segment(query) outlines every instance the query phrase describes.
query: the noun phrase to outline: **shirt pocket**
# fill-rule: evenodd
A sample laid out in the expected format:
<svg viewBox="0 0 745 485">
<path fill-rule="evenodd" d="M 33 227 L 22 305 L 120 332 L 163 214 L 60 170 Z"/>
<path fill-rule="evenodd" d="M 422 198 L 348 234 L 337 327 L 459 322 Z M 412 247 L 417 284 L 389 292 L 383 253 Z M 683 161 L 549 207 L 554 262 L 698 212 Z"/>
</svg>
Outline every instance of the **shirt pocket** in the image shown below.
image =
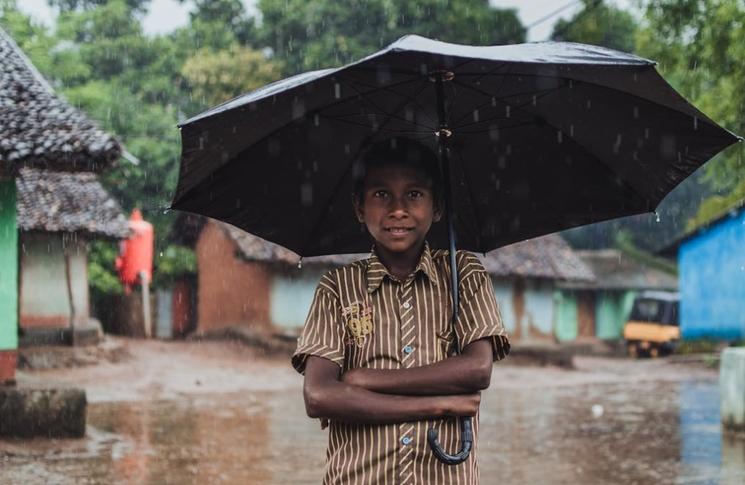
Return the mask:
<svg viewBox="0 0 745 485">
<path fill-rule="evenodd" d="M 448 357 L 452 351 L 452 347 L 454 339 L 454 332 L 452 328 L 436 332 L 436 341 L 438 356 L 438 360 L 442 360 Z"/>
</svg>

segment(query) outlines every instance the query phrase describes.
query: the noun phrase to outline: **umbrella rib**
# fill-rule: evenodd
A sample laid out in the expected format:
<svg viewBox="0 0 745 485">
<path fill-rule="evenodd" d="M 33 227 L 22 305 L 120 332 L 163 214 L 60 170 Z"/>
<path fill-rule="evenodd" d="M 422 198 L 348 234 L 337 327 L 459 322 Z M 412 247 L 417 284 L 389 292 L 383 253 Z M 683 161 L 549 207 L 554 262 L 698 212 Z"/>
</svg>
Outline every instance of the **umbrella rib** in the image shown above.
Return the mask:
<svg viewBox="0 0 745 485">
<path fill-rule="evenodd" d="M 346 114 L 333 116 L 327 115 L 318 115 L 324 118 L 329 120 L 343 122 L 356 125 L 369 127 L 371 126 L 360 121 L 359 122 L 353 121 L 347 118 L 358 117 L 364 117 L 364 114 L 356 113 L 351 114 Z M 392 116 L 395 120 L 401 121 L 426 130 L 427 133 L 431 133 L 435 131 L 430 127 L 414 122 L 412 122 L 397 116 Z M 372 113 L 372 114 L 384 116 L 391 116 L 386 113 Z"/>
<path fill-rule="evenodd" d="M 457 125 L 458 133 L 462 127 L 463 128 L 490 122 L 496 120 L 509 119 L 500 115 L 494 117 L 468 123 L 461 125 Z M 502 103 L 518 110 L 525 111 L 521 109 L 528 104 L 530 103 L 528 102 L 520 104 L 510 104 L 504 101 L 500 100 Z M 538 95 L 536 95 L 538 100 L 539 99 L 559 89 L 557 88 L 552 90 L 544 92 Z M 531 114 L 531 118 L 535 120 L 536 116 Z"/>
<path fill-rule="evenodd" d="M 401 85 L 405 83 L 399 83 L 394 85 L 377 87 L 375 86 L 358 80 L 351 81 L 366 87 L 373 87 L 372 92 L 383 90 L 404 98 L 415 104 L 433 125 L 436 126 L 436 121 L 428 114 L 423 105 L 414 98 L 396 91 L 393 88 Z M 415 95 L 420 95 L 426 85 L 427 77 L 420 78 L 424 81 L 422 88 Z M 417 79 L 416 76 L 413 80 Z"/>
<path fill-rule="evenodd" d="M 591 152 L 583 145 L 563 130 L 553 124 L 538 114 L 527 112 L 521 106 L 511 105 L 510 106 L 526 113 L 537 119 L 541 120 L 547 125 L 562 133 L 567 139 L 572 140 L 575 144 L 577 146 L 596 160 L 600 160 L 612 173 L 618 175 L 615 169 L 607 164 L 602 158 L 597 156 Z M 646 195 L 640 190 L 632 185 L 629 181 L 624 178 L 619 179 L 629 188 L 649 204 L 650 201 L 650 197 Z M 465 87 L 485 95 L 489 94 L 477 88 L 459 83 Z"/>
<path fill-rule="evenodd" d="M 509 105 L 510 107 L 517 106 L 522 106 L 520 105 L 513 105 L 504 101 L 512 97 L 516 97 L 538 93 L 539 96 L 543 97 L 543 96 L 551 93 L 560 88 L 552 88 L 552 89 L 541 91 L 532 91 L 516 93 L 501 97 L 493 96 L 487 101 L 479 105 L 475 109 L 477 110 L 485 106 L 490 104 L 494 101 L 498 101 L 505 105 Z M 468 117 L 468 114 L 465 114 L 459 118 L 453 125 L 454 128 L 465 126 L 469 125 L 459 125 L 459 123 Z M 463 85 L 462 83 L 459 84 Z"/>
<path fill-rule="evenodd" d="M 370 100 L 365 98 L 365 97 L 353 84 L 348 84 L 360 97 L 363 103 L 371 105 L 373 108 L 378 110 L 383 116 L 387 116 L 402 121 L 413 124 L 404 118 L 392 113 L 388 113 Z M 401 94 L 386 88 L 384 88 L 385 91 L 392 92 L 398 96 L 403 98 L 407 101 L 411 102 L 412 98 L 406 95 Z M 416 94 L 420 94 L 426 86 L 427 79 L 424 79 L 420 88 Z M 435 127 L 427 127 L 422 125 L 422 127 L 435 131 Z M 401 105 L 397 108 L 397 112 L 402 107 Z"/>
<path fill-rule="evenodd" d="M 512 125 L 498 126 L 498 130 L 504 130 L 526 126 L 532 125 L 536 124 L 532 121 L 528 122 L 518 123 Z M 484 133 L 491 132 L 493 128 L 487 128 L 489 129 L 478 130 L 474 130 L 464 131 L 458 130 L 457 135 L 469 134 L 479 134 Z"/>
</svg>

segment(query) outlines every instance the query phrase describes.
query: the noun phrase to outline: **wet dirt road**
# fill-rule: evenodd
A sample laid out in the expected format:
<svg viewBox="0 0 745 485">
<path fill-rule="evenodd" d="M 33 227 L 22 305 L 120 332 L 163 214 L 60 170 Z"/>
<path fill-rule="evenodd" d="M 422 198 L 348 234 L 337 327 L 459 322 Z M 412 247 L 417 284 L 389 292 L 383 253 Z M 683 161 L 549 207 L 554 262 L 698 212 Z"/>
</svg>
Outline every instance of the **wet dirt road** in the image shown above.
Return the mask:
<svg viewBox="0 0 745 485">
<path fill-rule="evenodd" d="M 269 360 L 250 355 L 245 349 L 219 344 L 174 344 L 148 343 L 132 349 L 132 358 L 125 362 L 64 371 L 22 373 L 20 379 L 25 386 L 52 383 L 86 386 L 90 400 L 87 438 L 80 440 L 0 440 L 0 483 L 181 484 L 226 483 L 271 484 L 318 484 L 322 476 L 326 433 L 305 416 L 300 393 L 301 379 L 293 374 L 284 360 Z M 552 368 L 495 366 L 492 386 L 483 396 L 479 457 L 483 484 L 495 484 L 706 483 L 745 484 L 745 441 L 721 436 L 716 371 L 663 361 L 633 361 L 580 357 L 575 372 Z"/>
</svg>

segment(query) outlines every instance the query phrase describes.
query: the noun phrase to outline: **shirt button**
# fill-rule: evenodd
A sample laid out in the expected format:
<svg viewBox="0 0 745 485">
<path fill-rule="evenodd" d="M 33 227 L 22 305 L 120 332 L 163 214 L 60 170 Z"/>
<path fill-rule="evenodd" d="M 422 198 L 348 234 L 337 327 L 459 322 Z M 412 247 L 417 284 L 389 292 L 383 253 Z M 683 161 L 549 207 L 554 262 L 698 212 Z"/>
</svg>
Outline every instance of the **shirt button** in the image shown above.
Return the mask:
<svg viewBox="0 0 745 485">
<path fill-rule="evenodd" d="M 403 308 L 408 309 L 412 306 L 411 305 L 408 301 L 402 304 Z"/>
<path fill-rule="evenodd" d="M 408 355 L 409 353 L 410 355 L 413 351 L 414 350 L 412 346 L 408 346 L 408 345 L 404 347 L 403 352 Z"/>
<path fill-rule="evenodd" d="M 407 436 L 406 436 L 402 438 L 401 441 L 403 445 L 409 445 L 413 440 L 411 437 Z"/>
</svg>

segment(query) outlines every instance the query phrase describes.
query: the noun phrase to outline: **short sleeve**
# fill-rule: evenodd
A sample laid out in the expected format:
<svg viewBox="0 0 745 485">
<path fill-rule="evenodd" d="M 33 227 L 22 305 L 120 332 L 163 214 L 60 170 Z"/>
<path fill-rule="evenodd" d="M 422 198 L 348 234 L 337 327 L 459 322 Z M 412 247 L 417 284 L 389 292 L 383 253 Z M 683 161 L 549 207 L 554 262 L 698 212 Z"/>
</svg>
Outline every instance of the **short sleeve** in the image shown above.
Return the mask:
<svg viewBox="0 0 745 485">
<path fill-rule="evenodd" d="M 509 354 L 510 344 L 508 336 L 503 324 L 502 317 L 495 296 L 491 280 L 480 261 L 473 255 L 467 253 L 458 269 L 461 276 L 459 313 L 455 328 L 458 340 L 462 348 L 475 341 L 484 338 L 489 338 L 492 344 L 493 360 L 501 360 Z"/>
<path fill-rule="evenodd" d="M 300 374 L 304 373 L 307 358 L 312 355 L 325 358 L 343 367 L 344 359 L 344 328 L 341 322 L 340 310 L 337 297 L 324 286 L 322 282 L 317 288 L 303 329 L 299 338 L 297 347 L 292 357 L 292 365 Z"/>
</svg>

